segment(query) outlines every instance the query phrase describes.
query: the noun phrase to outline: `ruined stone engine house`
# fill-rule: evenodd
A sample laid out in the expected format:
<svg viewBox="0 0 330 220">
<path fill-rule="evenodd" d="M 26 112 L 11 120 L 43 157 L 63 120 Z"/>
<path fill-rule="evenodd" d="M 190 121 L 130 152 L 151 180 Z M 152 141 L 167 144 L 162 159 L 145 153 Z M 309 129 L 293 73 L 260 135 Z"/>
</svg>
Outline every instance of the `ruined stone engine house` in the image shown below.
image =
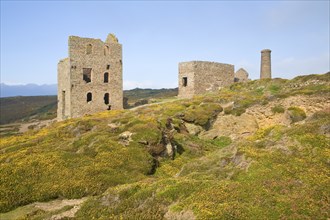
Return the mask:
<svg viewBox="0 0 330 220">
<path fill-rule="evenodd" d="M 99 39 L 87 38 L 83 38 L 75 36 L 70 36 L 68 41 L 69 49 L 69 57 L 59 61 L 58 66 L 58 102 L 57 117 L 59 121 L 69 118 L 74 118 L 89 114 L 107 110 L 123 108 L 123 93 L 122 70 L 122 45 L 118 43 L 118 39 L 113 34 L 109 34 L 105 42 L 103 42 Z"/>
<path fill-rule="evenodd" d="M 209 92 L 214 92 L 219 90 L 219 88 L 232 84 L 234 81 L 234 65 L 203 61 L 193 61 L 189 62 L 185 62 L 179 63 L 179 92 L 178 96 L 181 98 L 191 98 L 191 97 Z"/>
</svg>

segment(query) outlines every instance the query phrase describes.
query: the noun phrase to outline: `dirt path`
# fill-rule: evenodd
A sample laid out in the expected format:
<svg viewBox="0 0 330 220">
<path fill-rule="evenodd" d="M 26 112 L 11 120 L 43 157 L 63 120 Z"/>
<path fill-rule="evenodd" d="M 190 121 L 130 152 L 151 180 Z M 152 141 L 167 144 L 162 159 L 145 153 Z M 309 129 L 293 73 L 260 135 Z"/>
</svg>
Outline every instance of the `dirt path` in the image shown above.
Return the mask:
<svg viewBox="0 0 330 220">
<path fill-rule="evenodd" d="M 34 202 L 34 207 L 48 212 L 53 211 L 59 210 L 65 207 L 66 206 L 73 206 L 71 209 L 58 214 L 54 215 L 49 219 L 54 220 L 58 220 L 67 217 L 67 218 L 71 218 L 75 216 L 76 212 L 80 209 L 81 205 L 87 200 L 87 197 L 79 199 L 63 200 L 56 200 L 49 202 L 39 203 L 41 202 L 35 203 Z"/>
<path fill-rule="evenodd" d="M 153 103 L 142 105 L 135 107 L 129 109 L 129 110 L 134 111 L 139 109 L 142 108 L 155 105 L 160 104 L 172 102 L 180 100 L 180 98 L 171 98 L 173 99 L 169 99 L 159 102 Z"/>
<path fill-rule="evenodd" d="M 29 127 L 36 127 L 34 128 L 39 129 L 43 127 L 47 126 L 53 122 L 55 120 L 42 120 L 44 121 L 39 121 L 27 123 L 23 123 L 21 124 L 19 129 L 19 133 L 24 133 L 28 131 L 29 129 Z"/>
</svg>

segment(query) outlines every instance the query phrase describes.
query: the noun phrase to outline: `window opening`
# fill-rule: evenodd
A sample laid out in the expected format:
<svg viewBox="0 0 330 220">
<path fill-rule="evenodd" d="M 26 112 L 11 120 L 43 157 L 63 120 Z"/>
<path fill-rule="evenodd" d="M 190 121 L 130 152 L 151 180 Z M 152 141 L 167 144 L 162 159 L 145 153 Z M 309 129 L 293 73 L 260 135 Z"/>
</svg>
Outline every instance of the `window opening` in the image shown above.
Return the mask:
<svg viewBox="0 0 330 220">
<path fill-rule="evenodd" d="M 92 101 L 92 93 L 90 92 L 88 93 L 87 94 L 87 103 L 91 101 Z"/>
<path fill-rule="evenodd" d="M 109 70 L 110 68 L 110 64 L 108 64 L 106 69 Z"/>
<path fill-rule="evenodd" d="M 107 55 L 109 51 L 109 47 L 107 46 L 105 46 L 104 49 L 104 55 L 106 56 Z"/>
<path fill-rule="evenodd" d="M 187 77 L 183 77 L 182 80 L 183 78 L 183 82 L 182 82 L 184 87 L 186 87 L 188 83 L 188 81 Z"/>
<path fill-rule="evenodd" d="M 83 80 L 87 83 L 91 82 L 91 76 L 92 68 L 83 68 Z"/>
<path fill-rule="evenodd" d="M 65 97 L 66 99 L 65 94 L 66 94 L 64 90 L 62 92 L 62 116 L 65 116 Z"/>
<path fill-rule="evenodd" d="M 109 73 L 107 72 L 105 73 L 104 74 L 104 83 L 108 83 L 109 81 Z"/>
<path fill-rule="evenodd" d="M 92 52 L 92 44 L 88 44 L 86 48 L 86 54 L 91 54 Z"/>
<path fill-rule="evenodd" d="M 109 93 L 105 93 L 104 98 L 104 102 L 107 106 L 109 103 Z"/>
</svg>

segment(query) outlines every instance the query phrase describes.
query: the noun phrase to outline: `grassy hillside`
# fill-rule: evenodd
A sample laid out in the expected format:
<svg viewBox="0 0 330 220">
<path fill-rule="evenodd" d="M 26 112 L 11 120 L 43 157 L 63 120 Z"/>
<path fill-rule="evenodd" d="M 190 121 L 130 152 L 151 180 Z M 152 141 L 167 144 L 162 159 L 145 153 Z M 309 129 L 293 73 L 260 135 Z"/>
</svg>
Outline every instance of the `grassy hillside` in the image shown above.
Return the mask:
<svg viewBox="0 0 330 220">
<path fill-rule="evenodd" d="M 144 99 L 148 100 L 153 99 L 159 99 L 170 98 L 178 95 L 178 90 L 177 88 L 171 89 L 143 89 L 137 88 L 135 89 L 129 90 L 125 90 L 124 93 L 124 97 L 127 97 L 130 105 L 134 105 L 137 102 Z"/>
<path fill-rule="evenodd" d="M 277 79 L 252 81 L 245 84 L 239 83 L 223 89 L 216 94 L 209 94 L 191 99 L 174 100 L 166 103 L 158 103 L 132 110 L 109 111 L 77 119 L 72 119 L 52 125 L 39 131 L 30 131 L 22 136 L 3 138 L 0 144 L 0 212 L 13 211 L 1 215 L 2 218 L 15 218 L 41 219 L 54 214 L 36 207 L 26 206 L 19 209 L 14 208 L 40 201 L 48 201 L 57 199 L 89 197 L 75 215 L 77 219 L 324 219 L 330 218 L 329 160 L 330 154 L 330 110 L 328 105 L 330 94 L 330 73 L 325 74 L 299 77 L 292 80 Z M 209 132 L 228 128 L 216 127 L 217 121 L 223 117 L 231 117 L 239 122 L 251 111 L 258 124 L 252 133 L 241 132 L 238 136 L 208 136 Z M 285 123 L 277 123 L 276 119 L 282 117 Z M 63 212 L 74 207 L 65 207 Z M 268 109 L 271 115 L 265 115 Z"/>
<path fill-rule="evenodd" d="M 0 125 L 6 124 L 14 122 L 19 122 L 23 120 L 28 121 L 32 118 L 40 120 L 51 119 L 56 118 L 57 100 L 57 96 L 18 96 L 16 97 L 0 98 Z M 155 99 L 173 97 L 177 95 L 177 89 L 140 89 L 136 88 L 136 89 L 124 91 L 124 95 L 127 99 L 129 106 L 137 106 L 149 101 L 151 99 Z"/>
</svg>

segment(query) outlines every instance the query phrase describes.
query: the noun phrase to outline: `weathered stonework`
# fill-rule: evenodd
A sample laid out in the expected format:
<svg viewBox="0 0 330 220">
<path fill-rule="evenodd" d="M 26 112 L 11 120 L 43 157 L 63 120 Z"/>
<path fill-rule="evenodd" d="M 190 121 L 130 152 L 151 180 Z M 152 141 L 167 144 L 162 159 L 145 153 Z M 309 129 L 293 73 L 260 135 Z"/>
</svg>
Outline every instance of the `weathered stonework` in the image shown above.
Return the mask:
<svg viewBox="0 0 330 220">
<path fill-rule="evenodd" d="M 122 46 L 114 35 L 109 34 L 105 42 L 103 42 L 99 39 L 85 38 L 74 36 L 69 36 L 69 57 L 59 61 L 58 66 L 58 103 L 57 116 L 58 120 L 63 120 L 69 118 L 74 118 L 89 114 L 107 110 L 123 108 L 123 94 L 122 71 Z"/>
<path fill-rule="evenodd" d="M 189 62 L 185 62 L 179 63 L 179 92 L 178 97 L 183 98 L 190 98 L 196 95 L 217 91 L 222 87 L 232 84 L 234 81 L 234 65 L 218 63 L 214 62 L 198 61 L 193 61 Z"/>
<path fill-rule="evenodd" d="M 246 82 L 250 79 L 248 79 L 249 75 L 247 71 L 245 69 L 241 68 L 237 71 L 236 70 L 235 76 L 235 80 L 233 81 L 238 82 Z"/>
<path fill-rule="evenodd" d="M 261 64 L 260 75 L 260 79 L 265 79 L 270 78 L 271 80 L 271 50 L 267 49 L 265 49 L 261 51 Z"/>
</svg>

